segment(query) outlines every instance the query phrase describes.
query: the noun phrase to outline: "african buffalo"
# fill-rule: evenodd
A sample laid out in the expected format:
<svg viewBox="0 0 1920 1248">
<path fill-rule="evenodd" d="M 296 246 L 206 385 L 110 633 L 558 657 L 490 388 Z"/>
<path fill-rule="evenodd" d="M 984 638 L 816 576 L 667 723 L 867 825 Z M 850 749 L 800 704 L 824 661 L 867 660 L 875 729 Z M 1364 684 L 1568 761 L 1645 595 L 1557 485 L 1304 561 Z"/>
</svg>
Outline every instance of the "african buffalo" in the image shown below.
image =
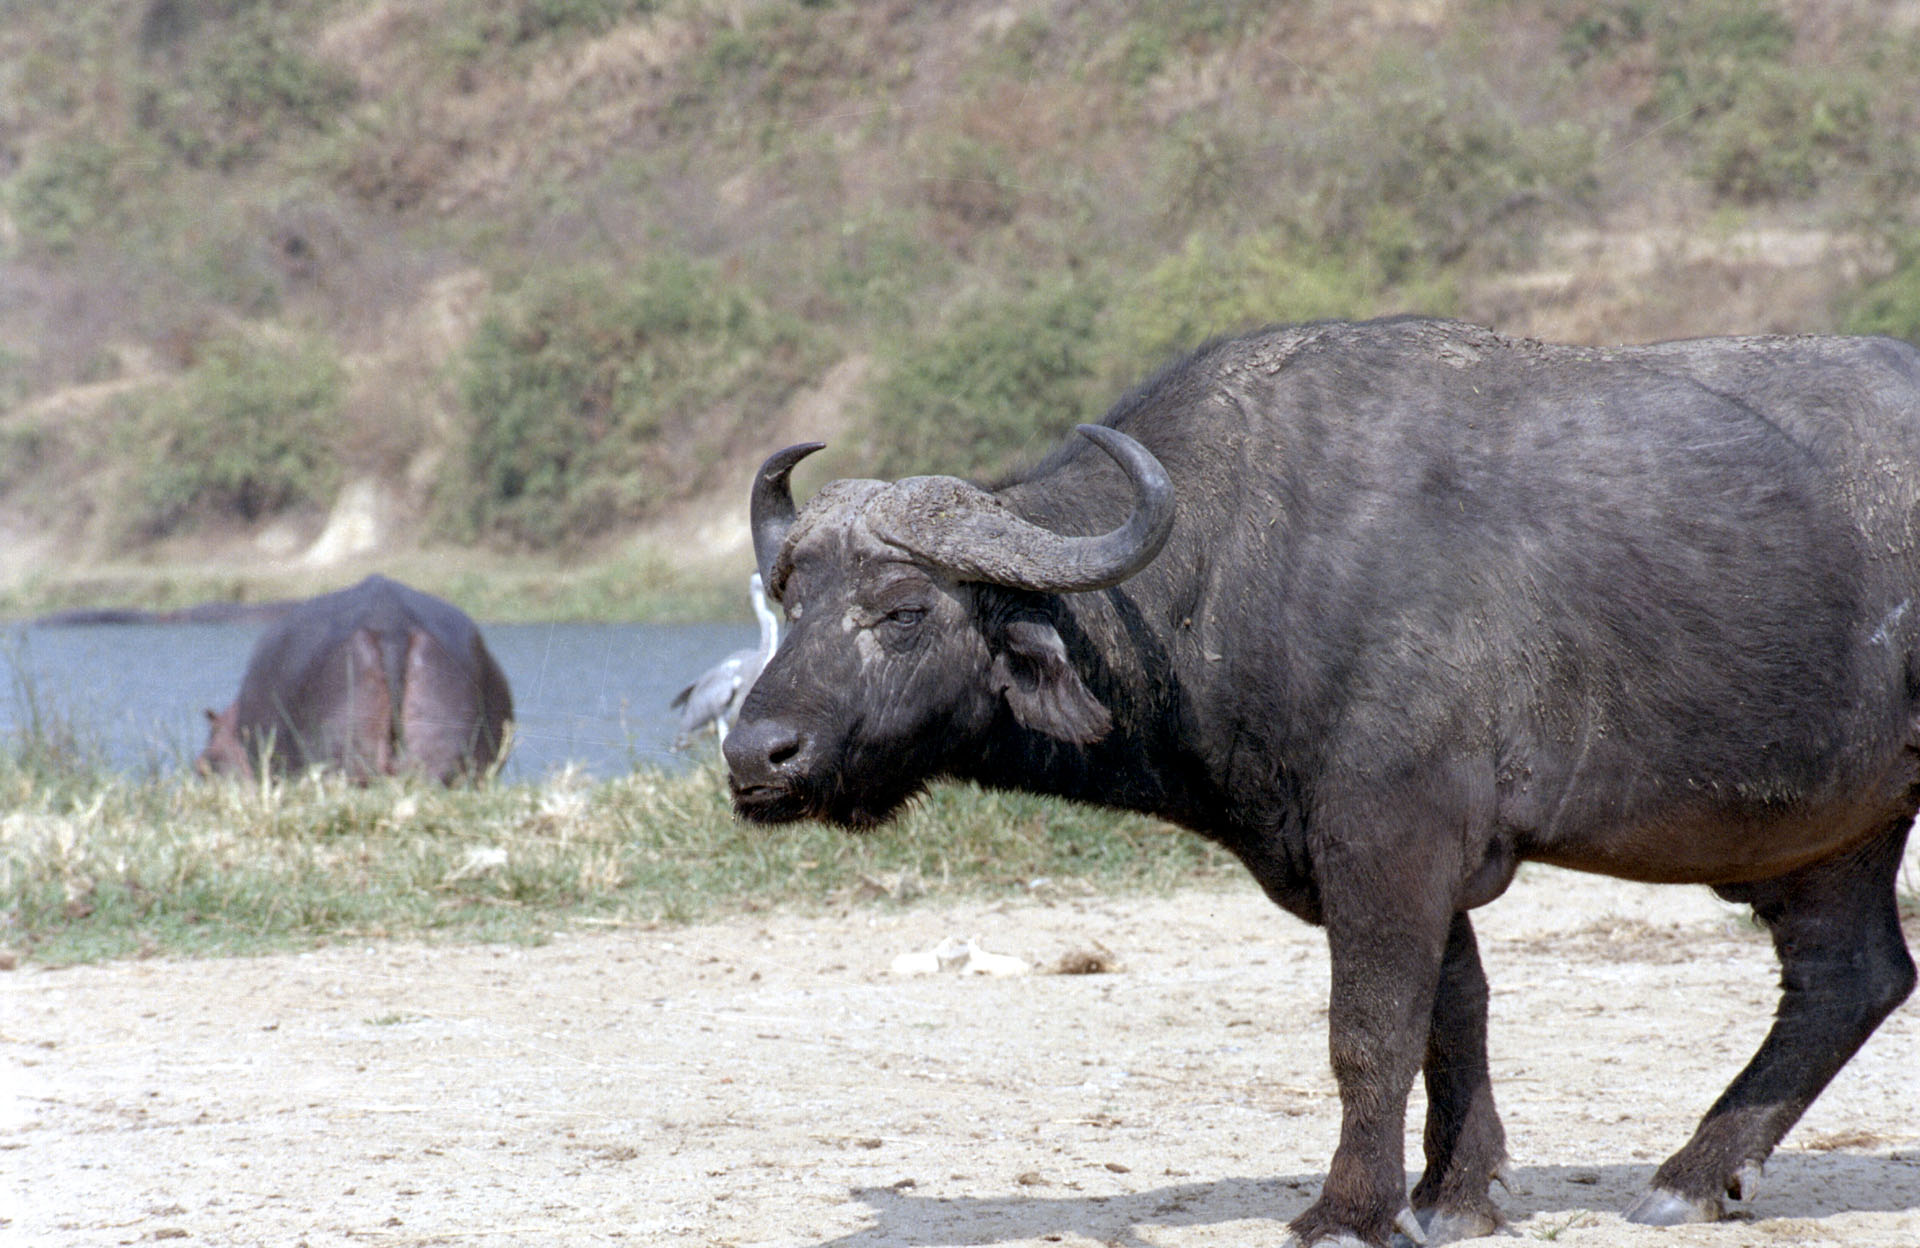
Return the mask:
<svg viewBox="0 0 1920 1248">
<path fill-rule="evenodd" d="M 1488 1190 L 1508 1159 L 1487 1069 L 1487 988 L 1468 912 L 1497 898 L 1527 860 L 1652 882 L 1703 884 L 1751 909 L 1771 932 L 1784 972 L 1778 1015 L 1761 1049 L 1626 1213 L 1659 1224 L 1721 1217 L 1723 1194 L 1745 1198 L 1777 1141 L 1915 982 L 1896 907 L 1895 882 L 1920 783 L 1920 350 L 1881 338 L 1764 337 L 1595 350 L 1517 340 L 1451 321 L 1398 319 L 1280 327 L 1208 345 L 1147 381 L 1030 472 L 987 490 L 950 477 L 832 481 L 796 512 L 788 474 L 816 443 L 770 456 L 750 498 L 757 560 L 792 629 L 746 700 L 724 748 L 738 815 L 767 824 L 812 817 L 858 829 L 888 820 L 931 779 L 951 777 L 1158 815 L 1234 852 L 1278 905 L 1326 929 L 1331 958 L 1330 1049 L 1344 1123 L 1321 1195 L 1290 1227 L 1301 1243 L 1468 1238 L 1502 1222 Z M 1401 1145 L 1410 1086 L 1425 1070 L 1425 1172 L 1408 1194 Z"/>
<path fill-rule="evenodd" d="M 255 643 L 236 701 L 219 714 L 209 710 L 210 738 L 196 765 L 205 773 L 254 775 L 256 759 L 265 755 L 276 772 L 298 772 L 311 765 L 335 766 L 357 780 L 409 770 L 450 784 L 458 776 L 485 773 L 500 757 L 513 707 L 507 681 L 471 619 L 451 604 L 375 574 L 352 587 L 296 603 Z"/>
</svg>

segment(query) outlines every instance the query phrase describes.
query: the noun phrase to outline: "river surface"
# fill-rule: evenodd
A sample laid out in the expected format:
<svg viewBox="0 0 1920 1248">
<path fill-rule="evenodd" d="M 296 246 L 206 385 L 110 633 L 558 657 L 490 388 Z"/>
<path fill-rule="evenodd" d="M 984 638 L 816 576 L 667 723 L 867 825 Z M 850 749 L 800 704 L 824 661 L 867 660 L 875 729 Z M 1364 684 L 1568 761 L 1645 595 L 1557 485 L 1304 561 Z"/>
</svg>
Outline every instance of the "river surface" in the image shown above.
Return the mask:
<svg viewBox="0 0 1920 1248">
<path fill-rule="evenodd" d="M 70 725 L 81 745 L 95 749 L 113 767 L 146 774 L 187 767 L 206 741 L 205 708 L 222 709 L 236 696 L 249 653 L 264 624 L 161 624 L 36 627 L 0 623 L 0 736 L 9 736 L 38 718 L 43 725 Z M 509 780 L 533 780 L 571 764 L 600 779 L 640 766 L 675 767 L 716 749 L 710 732 L 686 753 L 672 750 L 679 714 L 668 705 L 676 692 L 729 653 L 757 645 L 758 629 L 749 623 L 671 625 L 595 624 L 482 625 L 486 642 L 508 677 L 516 707 L 514 748 L 502 775 Z"/>
</svg>

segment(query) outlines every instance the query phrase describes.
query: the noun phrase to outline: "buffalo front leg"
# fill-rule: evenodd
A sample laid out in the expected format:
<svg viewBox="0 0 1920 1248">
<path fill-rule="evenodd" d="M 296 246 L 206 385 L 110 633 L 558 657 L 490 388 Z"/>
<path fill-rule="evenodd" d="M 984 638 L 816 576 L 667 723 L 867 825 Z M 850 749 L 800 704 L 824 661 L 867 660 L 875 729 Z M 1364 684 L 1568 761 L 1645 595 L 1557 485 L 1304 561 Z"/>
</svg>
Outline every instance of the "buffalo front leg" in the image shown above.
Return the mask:
<svg viewBox="0 0 1920 1248">
<path fill-rule="evenodd" d="M 1430 1246 L 1492 1234 L 1505 1222 L 1488 1191 L 1507 1163 L 1504 1132 L 1494 1104 L 1487 1054 L 1488 989 L 1469 915 L 1463 912 L 1453 916 L 1434 1000 L 1424 1062 L 1428 1106 L 1424 1137 L 1426 1170 L 1412 1192 L 1412 1206 Z"/>
<path fill-rule="evenodd" d="M 1626 1211 L 1628 1221 L 1659 1225 L 1718 1219 L 1723 1213 L 1722 1194 L 1748 1198 L 1765 1159 L 1816 1096 L 1880 1023 L 1912 991 L 1916 972 L 1901 932 L 1895 886 L 1910 820 L 1905 819 L 1850 853 L 1770 881 L 1715 890 L 1728 899 L 1751 904 L 1757 917 L 1770 929 L 1782 969 L 1782 994 L 1773 1026 L 1755 1057 L 1708 1112 L 1690 1141 L 1659 1168 L 1650 1186 Z"/>
<path fill-rule="evenodd" d="M 1320 1198 L 1289 1225 L 1299 1244 L 1351 1243 L 1387 1246 L 1396 1227 L 1422 1237 L 1407 1200 L 1404 1154 L 1405 1112 L 1412 1081 L 1422 1065 L 1433 1020 L 1434 1003 L 1453 914 L 1451 903 L 1429 895 L 1431 876 L 1408 875 L 1419 883 L 1403 891 L 1380 887 L 1378 863 L 1324 862 L 1319 885 L 1330 950 L 1329 1050 L 1343 1111 L 1340 1137 Z"/>
</svg>

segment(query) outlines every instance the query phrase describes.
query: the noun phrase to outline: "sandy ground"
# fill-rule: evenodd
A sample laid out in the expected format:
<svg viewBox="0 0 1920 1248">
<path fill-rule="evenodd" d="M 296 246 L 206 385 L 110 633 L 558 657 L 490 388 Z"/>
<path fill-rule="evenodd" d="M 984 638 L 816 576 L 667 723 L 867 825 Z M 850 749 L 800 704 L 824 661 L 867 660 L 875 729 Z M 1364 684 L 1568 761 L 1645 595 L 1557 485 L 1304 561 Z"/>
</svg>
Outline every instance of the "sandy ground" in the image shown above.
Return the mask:
<svg viewBox="0 0 1920 1248">
<path fill-rule="evenodd" d="M 182 1242 L 218 1245 L 1034 1245 L 1273 1245 L 1317 1191 L 1339 1124 L 1324 1044 L 1326 958 L 1320 934 L 1275 911 L 1247 885 L 1158 899 L 1039 894 L 1022 902 L 869 909 L 828 917 L 762 916 L 689 928 L 568 932 L 542 948 L 357 946 L 250 959 L 141 962 L 0 974 L 0 1242 L 44 1246 Z M 1493 988 L 1494 1067 L 1517 1174 L 1504 1204 L 1520 1237 L 1577 1246 L 1920 1245 L 1920 1006 L 1912 1001 L 1885 1024 L 1776 1153 L 1759 1197 L 1732 1222 L 1665 1232 L 1625 1226 L 1615 1214 L 1759 1043 L 1773 1003 L 1771 950 L 1738 913 L 1699 889 L 1654 889 L 1530 868 L 1508 896 L 1479 915 Z M 952 936 L 1035 964 L 1025 976 L 902 976 L 889 964 Z M 1118 962 L 1108 974 L 1047 973 L 1097 942 Z"/>
</svg>

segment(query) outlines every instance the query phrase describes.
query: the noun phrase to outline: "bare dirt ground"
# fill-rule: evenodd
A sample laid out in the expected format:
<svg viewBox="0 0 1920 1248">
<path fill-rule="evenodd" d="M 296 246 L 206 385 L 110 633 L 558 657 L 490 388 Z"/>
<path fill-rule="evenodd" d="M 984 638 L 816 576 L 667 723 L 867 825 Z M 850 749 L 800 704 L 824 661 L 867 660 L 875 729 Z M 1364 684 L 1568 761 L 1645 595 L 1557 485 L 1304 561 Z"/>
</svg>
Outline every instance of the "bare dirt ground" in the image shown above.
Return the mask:
<svg viewBox="0 0 1920 1248">
<path fill-rule="evenodd" d="M 1163 898 L 1072 896 L 1041 888 L 1032 901 L 754 917 L 688 928 L 567 932 L 543 948 L 338 946 L 296 955 L 182 962 L 161 960 L 0 975 L 0 1241 L 39 1246 L 149 1243 L 321 1245 L 1127 1245 L 1131 1248 L 1274 1244 L 1317 1191 L 1339 1124 L 1324 1042 L 1327 962 L 1320 934 L 1277 912 L 1248 885 Z M 1727 1224 L 1663 1231 L 1625 1226 L 1615 1214 L 1757 1046 L 1774 1002 L 1771 949 L 1741 915 L 1698 889 L 1654 889 L 1530 868 L 1508 896 L 1479 914 L 1493 997 L 1494 1066 L 1517 1173 L 1505 1206 L 1520 1237 L 1588 1248 L 1920 1243 L 1920 1005 L 1911 1002 L 1886 1023 L 1774 1155 L 1759 1197 Z M 890 962 L 955 935 L 1035 964 L 1026 976 L 895 975 Z M 1107 974 L 1046 973 L 1099 943 L 1118 964 Z"/>
</svg>

